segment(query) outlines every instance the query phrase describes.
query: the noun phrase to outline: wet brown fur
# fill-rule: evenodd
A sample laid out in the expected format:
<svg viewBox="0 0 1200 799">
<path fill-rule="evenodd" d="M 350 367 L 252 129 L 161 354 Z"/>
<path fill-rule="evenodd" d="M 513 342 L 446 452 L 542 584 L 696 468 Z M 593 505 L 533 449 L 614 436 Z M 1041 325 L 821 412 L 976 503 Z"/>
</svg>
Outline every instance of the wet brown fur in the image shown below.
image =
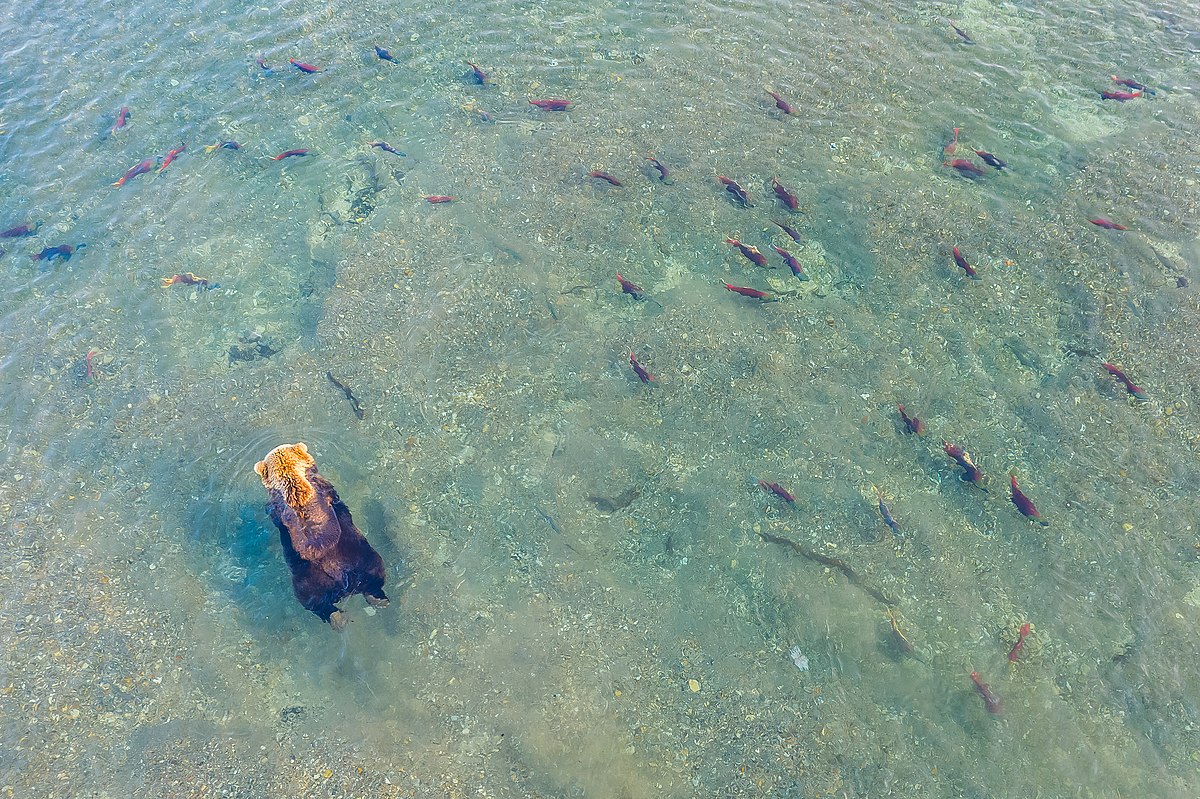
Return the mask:
<svg viewBox="0 0 1200 799">
<path fill-rule="evenodd" d="M 284 555 L 293 576 L 293 589 L 298 600 L 309 610 L 336 628 L 345 625 L 345 616 L 335 603 L 360 592 L 370 604 L 381 607 L 389 602 L 382 589 L 386 576 L 383 560 L 354 524 L 349 510 L 341 501 L 334 486 L 318 473 L 315 462 L 304 443 L 280 445 L 254 466 L 269 494 L 268 511 L 279 532 Z"/>
</svg>

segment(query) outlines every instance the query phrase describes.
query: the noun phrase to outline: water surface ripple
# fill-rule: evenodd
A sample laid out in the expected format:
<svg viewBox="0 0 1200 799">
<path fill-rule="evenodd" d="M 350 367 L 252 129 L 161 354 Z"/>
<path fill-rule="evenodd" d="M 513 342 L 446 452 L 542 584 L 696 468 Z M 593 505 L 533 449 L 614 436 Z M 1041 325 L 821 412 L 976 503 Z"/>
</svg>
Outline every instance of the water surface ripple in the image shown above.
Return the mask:
<svg viewBox="0 0 1200 799">
<path fill-rule="evenodd" d="M 938 796 L 1195 796 L 1197 737 L 1197 442 L 1200 121 L 1195 80 L 1200 18 L 1187 4 L 660 2 L 548 2 L 168 4 L 36 2 L 0 12 L 0 230 L 41 222 L 34 236 L 0 238 L 0 486 L 8 555 L 0 564 L 0 785 L 11 796 Z M 388 566 L 389 609 L 345 601 L 352 624 L 337 634 L 296 602 L 254 464 L 276 444 L 304 440 Z M 1123 102 L 1101 99 L 1117 74 L 1156 92 Z M 964 448 L 984 475 L 981 487 L 965 482 L 945 446 Z M 1046 523 L 1024 517 L 1010 498 L 1013 476 Z M 907 432 L 896 404 L 922 419 L 924 436 Z M 792 253 L 811 279 L 796 279 L 774 248 Z M 768 261 L 758 267 L 725 240 L 756 247 Z M 780 302 L 757 302 L 722 285 L 767 291 Z M 68 260 L 34 257 L 60 245 L 81 246 Z M 570 100 L 569 111 L 540 111 L 530 100 Z M 739 183 L 749 203 L 738 202 L 718 177 Z M 146 158 L 155 168 L 112 185 Z M 1104 368 L 1124 369 L 1139 397 Z M 328 376 L 351 388 L 363 417 Z"/>
</svg>

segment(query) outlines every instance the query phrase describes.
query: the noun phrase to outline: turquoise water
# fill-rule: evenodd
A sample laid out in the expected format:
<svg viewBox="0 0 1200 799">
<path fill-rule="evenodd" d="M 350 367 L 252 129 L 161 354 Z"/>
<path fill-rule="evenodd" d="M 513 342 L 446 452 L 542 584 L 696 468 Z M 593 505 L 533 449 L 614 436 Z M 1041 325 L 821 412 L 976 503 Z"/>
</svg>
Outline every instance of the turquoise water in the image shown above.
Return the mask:
<svg viewBox="0 0 1200 799">
<path fill-rule="evenodd" d="M 0 400 L 3 416 L 0 796 L 1105 796 L 1195 796 L 1200 782 L 1196 388 L 1200 374 L 1196 51 L 1200 19 L 1187 4 L 1070 5 L 510 4 L 243 6 L 210 2 L 192 6 L 10 5 L 0 17 L 6 74 L 0 79 L 0 229 L 43 220 L 34 237 L 1 239 Z M 296 603 L 254 464 L 275 445 L 304 440 L 389 568 L 391 607 L 372 613 L 351 597 L 349 629 L 336 633 Z M 973 181 L 944 166 L 942 148 L 961 127 L 957 156 L 990 150 L 1010 165 Z M 986 475 L 986 493 L 961 481 L 941 442 L 963 445 Z M 1154 97 L 1102 102 L 1113 72 L 1154 86 Z M 112 186 L 132 165 L 187 143 L 170 167 Z M 1049 525 L 1027 521 L 1008 499 L 1011 470 Z M 765 252 L 770 268 L 757 268 L 725 243 L 732 236 Z M 1100 364 L 1117 363 L 1148 396 L 1137 402 Z M 812 280 L 796 281 L 769 246 L 797 254 Z M 43 247 L 83 244 L 71 260 L 33 261 Z M 762 304 L 722 289 L 723 282 L 781 294 Z M 925 421 L 924 437 L 903 432 L 896 402 Z M 975 671 L 1004 706 L 991 714 L 968 675 Z M 738 180 L 755 205 L 733 203 L 716 176 Z M 798 196 L 794 214 L 771 196 L 774 176 Z M 528 100 L 569 98 L 571 111 L 540 112 Z M 325 372 L 348 385 L 365 408 L 362 420 Z M 750 475 L 792 491 L 794 506 L 756 486 Z M 617 271 L 645 289 L 643 302 L 620 292 Z M 878 514 L 878 488 L 901 530 L 893 535 Z M 642 385 L 628 365 L 631 350 L 656 378 Z M 951 260 L 953 245 L 979 270 L 972 281 Z M 1033 630 L 1014 663 L 1007 658 L 1025 621 Z M 651 153 L 672 170 L 663 184 L 644 160 Z M 211 287 L 160 283 L 191 271 Z M 471 82 L 467 60 L 490 72 L 489 86 Z M 797 106 L 793 117 L 776 110 L 768 88 Z M 594 169 L 616 175 L 620 188 L 586 177 Z M 288 58 L 323 68 L 305 76 Z"/>
</svg>

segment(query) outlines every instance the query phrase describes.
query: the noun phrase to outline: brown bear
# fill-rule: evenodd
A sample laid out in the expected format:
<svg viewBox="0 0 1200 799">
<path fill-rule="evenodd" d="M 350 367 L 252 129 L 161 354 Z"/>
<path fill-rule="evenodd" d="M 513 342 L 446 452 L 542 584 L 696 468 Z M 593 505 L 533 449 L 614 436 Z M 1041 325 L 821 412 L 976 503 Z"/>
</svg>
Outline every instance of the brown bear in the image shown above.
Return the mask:
<svg viewBox="0 0 1200 799">
<path fill-rule="evenodd" d="M 285 559 L 292 573 L 294 594 L 306 608 L 338 630 L 345 626 L 348 617 L 335 603 L 360 592 L 371 606 L 386 607 L 389 600 L 383 591 L 385 568 L 382 559 L 354 524 L 350 512 L 330 482 L 318 474 L 314 460 L 304 443 L 279 445 L 254 466 L 269 494 L 268 511 L 279 532 Z"/>
</svg>

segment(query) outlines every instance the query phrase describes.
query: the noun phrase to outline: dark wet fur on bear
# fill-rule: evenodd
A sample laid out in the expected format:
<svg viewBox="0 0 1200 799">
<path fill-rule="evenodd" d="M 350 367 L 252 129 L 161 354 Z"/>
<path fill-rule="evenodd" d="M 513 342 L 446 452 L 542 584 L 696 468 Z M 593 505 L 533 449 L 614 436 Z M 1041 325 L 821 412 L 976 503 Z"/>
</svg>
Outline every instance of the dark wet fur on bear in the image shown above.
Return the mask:
<svg viewBox="0 0 1200 799">
<path fill-rule="evenodd" d="M 281 490 L 271 489 L 268 511 L 279 532 L 285 559 L 293 575 L 293 590 L 301 604 L 326 622 L 330 622 L 332 614 L 339 611 L 337 603 L 349 596 L 361 593 L 375 604 L 387 602 L 384 591 L 385 569 L 382 559 L 354 524 L 349 510 L 341 500 L 332 484 L 317 473 L 315 465 L 307 469 L 306 476 L 316 492 L 318 503 L 332 505 L 333 515 L 322 522 L 308 520 L 298 515 L 285 501 Z"/>
</svg>

